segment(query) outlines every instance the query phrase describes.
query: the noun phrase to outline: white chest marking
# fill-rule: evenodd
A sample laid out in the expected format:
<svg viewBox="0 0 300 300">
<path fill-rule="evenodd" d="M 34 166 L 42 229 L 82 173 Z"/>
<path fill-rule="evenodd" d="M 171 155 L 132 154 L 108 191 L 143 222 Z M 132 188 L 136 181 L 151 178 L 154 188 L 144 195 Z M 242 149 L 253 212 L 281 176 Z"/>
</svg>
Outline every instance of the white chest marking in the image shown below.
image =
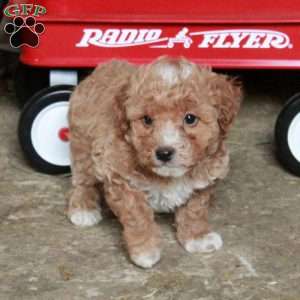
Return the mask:
<svg viewBox="0 0 300 300">
<path fill-rule="evenodd" d="M 175 208 L 180 206 L 186 203 L 191 196 L 194 190 L 199 187 L 204 188 L 210 184 L 207 182 L 199 183 L 195 184 L 192 180 L 180 177 L 182 178 L 176 178 L 173 182 L 166 186 L 156 185 L 150 185 L 146 187 L 142 188 L 146 193 L 148 197 L 148 201 L 151 207 L 157 212 L 171 212 L 175 210 Z"/>
</svg>

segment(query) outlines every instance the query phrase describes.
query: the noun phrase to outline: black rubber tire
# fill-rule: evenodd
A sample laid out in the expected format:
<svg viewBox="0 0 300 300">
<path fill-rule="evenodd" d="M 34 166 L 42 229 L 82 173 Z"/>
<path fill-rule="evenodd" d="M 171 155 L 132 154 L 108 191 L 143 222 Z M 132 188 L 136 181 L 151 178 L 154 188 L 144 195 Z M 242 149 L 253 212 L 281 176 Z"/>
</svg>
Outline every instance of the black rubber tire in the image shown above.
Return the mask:
<svg viewBox="0 0 300 300">
<path fill-rule="evenodd" d="M 25 157 L 31 166 L 36 170 L 42 173 L 51 174 L 62 174 L 70 172 L 70 166 L 61 166 L 55 165 L 45 160 L 39 156 L 32 143 L 31 136 L 31 131 L 33 123 L 37 115 L 46 107 L 51 104 L 58 102 L 64 101 L 68 102 L 71 94 L 74 87 L 69 85 L 59 85 L 47 88 L 35 94 L 26 104 L 21 114 L 18 126 L 18 134 L 19 142 L 24 153 Z"/>
<path fill-rule="evenodd" d="M 291 97 L 285 105 L 279 115 L 276 122 L 275 129 L 275 139 L 277 155 L 278 159 L 285 168 L 296 176 L 300 176 L 300 161 L 293 155 L 288 143 L 288 134 L 289 128 L 292 122 L 296 115 L 300 113 L 300 92 Z"/>
<path fill-rule="evenodd" d="M 14 78 L 14 85 L 16 96 L 18 100 L 20 108 L 22 107 L 29 101 L 32 96 L 41 90 L 49 86 L 49 69 L 41 68 L 36 68 L 25 65 L 19 62 L 15 71 Z"/>
</svg>

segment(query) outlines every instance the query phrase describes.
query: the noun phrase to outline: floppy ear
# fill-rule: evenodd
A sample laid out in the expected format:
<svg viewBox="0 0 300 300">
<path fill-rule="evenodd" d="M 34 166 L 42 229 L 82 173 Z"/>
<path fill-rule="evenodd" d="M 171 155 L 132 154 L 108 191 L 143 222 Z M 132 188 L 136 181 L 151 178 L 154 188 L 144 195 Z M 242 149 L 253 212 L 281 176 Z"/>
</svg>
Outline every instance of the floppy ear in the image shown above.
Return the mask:
<svg viewBox="0 0 300 300">
<path fill-rule="evenodd" d="M 126 136 L 125 135 L 129 128 L 129 123 L 127 118 L 126 109 L 126 103 L 129 97 L 130 97 L 129 92 L 130 88 L 132 84 L 132 78 L 136 71 L 136 67 L 132 65 L 127 64 L 126 66 L 125 63 L 123 67 L 127 70 L 123 72 L 124 76 L 119 80 L 117 88 L 118 91 L 116 95 L 114 95 L 115 100 L 114 103 L 114 107 L 113 112 L 115 120 L 117 124 L 118 129 L 119 129 L 122 136 Z"/>
<path fill-rule="evenodd" d="M 218 121 L 221 131 L 222 136 L 226 137 L 230 127 L 234 120 L 239 110 L 241 102 L 242 96 L 242 91 L 240 82 L 238 82 L 233 78 L 227 77 L 229 76 L 219 74 L 215 74 L 214 79 L 212 82 L 212 90 L 215 98 L 215 102 L 214 104 L 217 108 L 219 114 L 218 117 Z"/>
<path fill-rule="evenodd" d="M 127 90 L 128 92 L 129 84 L 129 79 L 128 81 L 123 83 L 125 84 L 120 88 L 119 92 L 116 96 L 116 101 L 114 106 L 114 110 L 115 120 L 117 123 L 122 135 L 125 135 L 129 127 L 129 124 L 126 115 L 125 103 L 128 97 Z"/>
</svg>

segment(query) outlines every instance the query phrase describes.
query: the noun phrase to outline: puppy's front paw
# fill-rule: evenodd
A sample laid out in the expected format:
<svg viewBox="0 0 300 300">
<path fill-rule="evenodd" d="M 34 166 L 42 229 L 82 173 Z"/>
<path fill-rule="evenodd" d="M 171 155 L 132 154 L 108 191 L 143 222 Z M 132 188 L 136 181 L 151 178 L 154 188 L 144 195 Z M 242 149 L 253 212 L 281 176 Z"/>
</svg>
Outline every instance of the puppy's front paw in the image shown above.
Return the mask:
<svg viewBox="0 0 300 300">
<path fill-rule="evenodd" d="M 146 253 L 131 255 L 131 259 L 136 265 L 141 267 L 144 268 L 150 268 L 156 264 L 160 259 L 160 250 L 158 249 L 154 249 Z"/>
<path fill-rule="evenodd" d="M 75 210 L 74 212 L 70 213 L 69 214 L 70 221 L 74 224 L 81 227 L 87 227 L 95 225 L 99 223 L 102 219 L 101 212 L 95 209 L 93 210 Z"/>
<path fill-rule="evenodd" d="M 221 237 L 218 233 L 214 232 L 211 232 L 198 239 L 194 239 L 186 241 L 184 245 L 185 250 L 191 253 L 200 252 L 205 253 L 209 253 L 217 250 L 221 248 L 223 244 L 222 238 Z"/>
</svg>

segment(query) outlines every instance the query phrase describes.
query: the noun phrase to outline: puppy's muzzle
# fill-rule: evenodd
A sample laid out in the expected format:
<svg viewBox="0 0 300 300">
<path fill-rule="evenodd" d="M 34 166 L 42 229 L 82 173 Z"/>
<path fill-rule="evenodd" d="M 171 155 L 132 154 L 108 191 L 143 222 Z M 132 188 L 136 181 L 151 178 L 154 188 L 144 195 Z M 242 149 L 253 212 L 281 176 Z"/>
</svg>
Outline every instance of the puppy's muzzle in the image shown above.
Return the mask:
<svg viewBox="0 0 300 300">
<path fill-rule="evenodd" d="M 175 152 L 175 149 L 171 147 L 161 147 L 157 149 L 155 155 L 156 153 L 156 158 L 160 161 L 164 162 L 168 162 L 171 161 L 174 156 Z"/>
</svg>

